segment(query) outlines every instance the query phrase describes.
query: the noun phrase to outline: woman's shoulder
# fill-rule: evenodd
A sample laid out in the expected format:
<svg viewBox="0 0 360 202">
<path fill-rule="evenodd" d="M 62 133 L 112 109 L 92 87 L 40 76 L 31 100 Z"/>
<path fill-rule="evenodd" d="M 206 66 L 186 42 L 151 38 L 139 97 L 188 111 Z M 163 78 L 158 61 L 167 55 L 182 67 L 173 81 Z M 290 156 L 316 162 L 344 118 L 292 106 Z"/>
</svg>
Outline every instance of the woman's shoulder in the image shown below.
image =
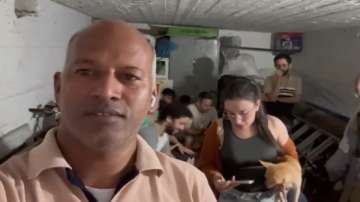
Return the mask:
<svg viewBox="0 0 360 202">
<path fill-rule="evenodd" d="M 276 117 L 271 115 L 267 115 L 268 126 L 271 131 L 274 132 L 278 132 L 282 131 L 287 130 L 285 125 L 280 119 Z"/>
<path fill-rule="evenodd" d="M 266 115 L 269 126 L 271 124 L 275 125 L 280 124 L 278 123 L 282 121 L 278 118 L 272 115 L 268 114 Z"/>
</svg>

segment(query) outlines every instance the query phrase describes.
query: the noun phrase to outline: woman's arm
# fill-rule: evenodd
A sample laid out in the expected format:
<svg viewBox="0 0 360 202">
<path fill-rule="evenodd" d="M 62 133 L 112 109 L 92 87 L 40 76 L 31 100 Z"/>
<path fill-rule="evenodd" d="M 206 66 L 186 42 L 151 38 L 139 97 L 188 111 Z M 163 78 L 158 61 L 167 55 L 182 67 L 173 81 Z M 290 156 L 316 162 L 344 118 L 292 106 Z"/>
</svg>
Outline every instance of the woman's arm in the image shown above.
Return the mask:
<svg viewBox="0 0 360 202">
<path fill-rule="evenodd" d="M 298 159 L 298 155 L 296 149 L 296 147 L 294 143 L 289 136 L 287 129 L 285 125 L 281 120 L 276 117 L 269 115 L 268 116 L 268 124 L 270 132 L 273 134 L 275 139 L 279 145 L 282 149 L 283 153 L 283 155 L 288 155 Z"/>
<path fill-rule="evenodd" d="M 198 168 L 203 171 L 207 177 L 212 186 L 213 184 L 213 178 L 216 176 L 221 175 L 221 169 L 220 162 L 219 149 L 220 141 L 217 134 L 218 125 L 216 121 L 215 120 L 205 132 L 205 135 L 202 148 L 199 157 L 197 164 Z"/>
</svg>

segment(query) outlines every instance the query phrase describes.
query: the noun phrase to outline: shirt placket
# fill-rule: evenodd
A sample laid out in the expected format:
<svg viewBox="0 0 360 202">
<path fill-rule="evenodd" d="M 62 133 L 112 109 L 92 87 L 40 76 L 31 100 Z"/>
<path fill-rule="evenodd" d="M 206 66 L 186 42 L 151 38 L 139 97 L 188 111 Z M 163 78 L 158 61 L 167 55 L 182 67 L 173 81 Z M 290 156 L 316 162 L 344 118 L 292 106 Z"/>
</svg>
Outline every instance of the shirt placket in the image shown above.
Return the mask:
<svg viewBox="0 0 360 202">
<path fill-rule="evenodd" d="M 71 184 L 77 187 L 82 191 L 89 202 L 98 202 L 98 201 L 94 195 L 88 190 L 80 179 L 80 178 L 77 177 L 71 169 L 67 168 L 65 168 L 65 170 L 67 178 Z M 135 166 L 130 170 L 130 171 L 120 178 L 117 185 L 113 196 L 122 188 L 129 182 L 136 177 L 139 173 Z"/>
</svg>

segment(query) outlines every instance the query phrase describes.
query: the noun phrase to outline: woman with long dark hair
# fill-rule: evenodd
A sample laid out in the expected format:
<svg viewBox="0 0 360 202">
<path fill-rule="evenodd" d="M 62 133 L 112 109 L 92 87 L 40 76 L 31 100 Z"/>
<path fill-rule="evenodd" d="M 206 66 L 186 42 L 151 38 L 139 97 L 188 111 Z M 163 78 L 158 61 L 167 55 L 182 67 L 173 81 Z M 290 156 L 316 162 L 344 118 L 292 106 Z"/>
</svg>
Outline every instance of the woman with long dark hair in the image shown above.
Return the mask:
<svg viewBox="0 0 360 202">
<path fill-rule="evenodd" d="M 199 157 L 198 166 L 206 175 L 214 191 L 221 196 L 224 193 L 234 190 L 233 194 L 237 201 L 274 201 L 274 191 L 268 189 L 265 185 L 265 170 L 258 161 L 279 162 L 285 156 L 289 156 L 297 161 L 297 155 L 296 148 L 293 142 L 289 137 L 286 127 L 279 119 L 264 112 L 261 100 L 261 91 L 256 82 L 251 79 L 244 77 L 238 77 L 230 80 L 220 94 L 221 96 L 224 117 L 213 123 L 206 132 L 203 147 Z"/>
</svg>

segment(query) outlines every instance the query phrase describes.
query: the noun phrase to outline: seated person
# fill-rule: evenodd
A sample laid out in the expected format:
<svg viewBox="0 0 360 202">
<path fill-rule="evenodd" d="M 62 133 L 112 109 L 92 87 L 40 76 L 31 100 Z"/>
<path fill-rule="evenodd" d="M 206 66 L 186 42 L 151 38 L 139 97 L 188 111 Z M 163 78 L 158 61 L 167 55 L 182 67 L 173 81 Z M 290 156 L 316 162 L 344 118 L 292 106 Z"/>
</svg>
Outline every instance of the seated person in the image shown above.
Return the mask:
<svg viewBox="0 0 360 202">
<path fill-rule="evenodd" d="M 206 91 L 199 93 L 198 98 L 198 99 L 195 104 L 190 104 L 188 107 L 191 112 L 193 116 L 193 121 L 191 127 L 191 129 L 192 133 L 197 134 L 201 133 L 201 132 L 209 126 L 211 122 L 217 119 L 217 114 L 216 110 L 213 106 L 213 97 L 210 92 L 204 92 Z"/>
<path fill-rule="evenodd" d="M 176 94 L 174 90 L 170 88 L 166 88 L 162 90 L 160 100 L 164 101 L 166 104 L 170 104 L 174 102 L 176 98 Z"/>
<path fill-rule="evenodd" d="M 198 100 L 193 104 L 188 105 L 188 107 L 191 112 L 193 116 L 193 121 L 190 130 L 188 130 L 189 134 L 193 134 L 193 141 L 192 148 L 197 151 L 200 149 L 203 141 L 203 133 L 209 126 L 211 122 L 217 119 L 217 112 L 214 106 L 213 105 L 213 97 L 211 93 L 207 92 L 203 91 L 205 92 L 200 92 L 198 96 Z"/>
<path fill-rule="evenodd" d="M 170 154 L 170 142 L 175 146 L 172 148 L 176 148 L 182 154 L 193 155 L 193 151 L 185 147 L 174 135 L 185 130 L 190 127 L 192 120 L 192 115 L 188 109 L 184 106 L 177 103 L 173 103 L 168 105 L 163 109 L 159 113 L 158 119 L 154 123 L 147 127 L 141 129 L 139 132 L 141 136 L 157 136 L 157 145 L 155 149 L 162 152 Z"/>
<path fill-rule="evenodd" d="M 174 90 L 170 88 L 166 88 L 161 91 L 161 94 L 159 102 L 159 110 L 160 110 L 167 105 L 172 103 L 174 102 L 176 98 L 176 94 Z"/>
<path fill-rule="evenodd" d="M 357 176 L 360 171 L 360 160 L 359 162 L 360 154 L 360 140 L 359 136 L 360 132 L 360 106 L 358 106 L 348 123 L 345 129 L 343 137 L 339 145 L 338 149 L 335 153 L 329 160 L 326 164 L 326 168 L 330 179 L 330 181 L 336 182 L 337 181 L 341 184 L 343 184 L 343 192 L 340 201 L 352 201 L 350 202 L 360 201 L 360 180 Z M 355 94 L 357 98 L 360 93 L 360 74 L 358 74 L 355 80 Z"/>
<path fill-rule="evenodd" d="M 279 119 L 273 116 L 265 114 L 261 101 L 261 93 L 260 89 L 254 81 L 244 77 L 238 77 L 237 79 L 233 79 L 224 89 L 222 93 L 224 100 L 224 118 L 213 122 L 209 128 L 205 131 L 205 137 L 203 146 L 197 164 L 200 169 L 205 173 L 212 187 L 217 194 L 220 194 L 220 199 L 222 199 L 222 194 L 227 192 L 233 190 L 239 195 L 237 202 L 246 201 L 263 201 L 262 199 L 269 201 L 275 201 L 274 196 L 275 192 L 268 189 L 265 185 L 265 172 L 259 164 L 259 160 L 273 162 L 277 162 L 284 157 L 289 157 L 295 160 L 298 164 L 296 148 L 292 140 L 290 139 L 285 126 Z M 255 180 L 252 185 L 240 185 L 239 180 L 243 180 L 248 177 Z M 298 174 L 301 182 L 301 170 Z M 256 167 L 254 174 L 251 167 Z M 273 180 L 267 178 L 266 181 Z M 255 198 L 260 200 L 251 200 Z"/>
<path fill-rule="evenodd" d="M 263 100 L 266 105 L 266 109 L 268 113 L 275 116 L 279 118 L 286 123 L 290 124 L 289 122 L 292 118 L 291 114 L 293 109 L 294 104 L 298 103 L 301 99 L 302 87 L 302 82 L 300 78 L 290 73 L 291 68 L 291 64 L 292 60 L 290 56 L 286 54 L 277 54 L 274 59 L 274 63 L 276 70 L 274 74 L 270 76 L 265 79 L 264 88 L 264 93 Z"/>
</svg>

